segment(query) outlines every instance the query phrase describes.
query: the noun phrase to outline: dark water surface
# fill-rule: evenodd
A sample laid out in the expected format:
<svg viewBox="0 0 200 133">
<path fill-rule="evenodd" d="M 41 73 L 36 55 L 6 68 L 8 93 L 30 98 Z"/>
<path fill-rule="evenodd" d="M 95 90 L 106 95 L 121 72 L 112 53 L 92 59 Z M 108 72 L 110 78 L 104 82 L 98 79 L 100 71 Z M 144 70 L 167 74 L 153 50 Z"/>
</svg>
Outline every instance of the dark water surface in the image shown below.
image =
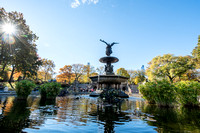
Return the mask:
<svg viewBox="0 0 200 133">
<path fill-rule="evenodd" d="M 54 133 L 66 132 L 73 133 L 80 133 L 89 132 L 93 133 L 97 132 L 99 133 L 103 132 L 107 133 L 112 132 L 120 133 L 122 132 L 126 133 L 130 132 L 147 133 L 151 133 L 158 132 L 162 133 L 169 132 L 185 132 L 200 133 L 200 109 L 176 108 L 159 108 L 155 106 L 151 106 L 146 104 L 143 99 L 132 97 L 123 101 L 121 105 L 112 107 L 108 106 L 103 106 L 99 103 L 98 98 L 91 98 L 88 96 L 79 96 L 57 97 L 56 101 L 40 101 L 40 97 L 29 97 L 27 101 L 17 100 L 14 96 L 4 97 L 0 97 L 0 133 L 15 132 L 26 132 L 33 133 L 31 132 Z"/>
</svg>

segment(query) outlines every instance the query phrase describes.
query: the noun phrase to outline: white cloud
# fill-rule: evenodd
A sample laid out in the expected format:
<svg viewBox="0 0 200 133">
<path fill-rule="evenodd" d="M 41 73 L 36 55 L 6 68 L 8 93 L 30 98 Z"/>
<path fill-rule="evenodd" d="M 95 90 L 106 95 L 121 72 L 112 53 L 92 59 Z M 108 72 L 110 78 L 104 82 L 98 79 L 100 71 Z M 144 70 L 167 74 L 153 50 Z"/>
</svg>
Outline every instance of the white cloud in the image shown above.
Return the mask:
<svg viewBox="0 0 200 133">
<path fill-rule="evenodd" d="M 84 5 L 87 1 L 88 0 L 82 0 L 82 2 Z"/>
<path fill-rule="evenodd" d="M 97 4 L 99 1 L 100 0 L 89 0 L 95 4 Z"/>
<path fill-rule="evenodd" d="M 86 3 L 90 4 L 91 3 L 96 4 L 100 1 L 99 0 L 75 0 L 71 3 L 71 7 L 74 8 L 78 8 L 76 7 L 80 6 L 81 3 L 79 2 L 81 1 L 83 5 L 84 4 Z"/>
<path fill-rule="evenodd" d="M 73 8 L 77 8 L 80 4 L 79 0 L 73 0 L 75 1 L 71 3 L 71 7 Z"/>
</svg>

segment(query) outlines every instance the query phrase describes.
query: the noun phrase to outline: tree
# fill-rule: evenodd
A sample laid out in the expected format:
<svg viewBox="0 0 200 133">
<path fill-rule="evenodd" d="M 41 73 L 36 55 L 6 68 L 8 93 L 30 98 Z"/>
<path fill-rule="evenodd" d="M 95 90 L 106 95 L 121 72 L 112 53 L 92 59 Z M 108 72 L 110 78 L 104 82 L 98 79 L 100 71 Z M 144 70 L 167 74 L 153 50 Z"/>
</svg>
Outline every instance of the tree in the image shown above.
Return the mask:
<svg viewBox="0 0 200 133">
<path fill-rule="evenodd" d="M 199 70 L 200 66 L 200 36 L 199 34 L 197 46 L 193 49 L 192 54 L 195 60 L 196 68 L 198 68 Z"/>
<path fill-rule="evenodd" d="M 90 78 L 88 77 L 96 75 L 96 73 L 95 68 L 88 63 L 87 67 L 86 65 L 85 68 L 86 66 L 86 71 L 85 71 L 87 75 L 88 76 L 83 76 L 87 79 L 82 80 L 87 82 L 84 83 L 88 82 L 86 83 L 90 82 Z"/>
<path fill-rule="evenodd" d="M 72 81 L 73 79 L 74 81 L 72 70 L 72 66 L 70 65 L 65 65 L 62 69 L 61 67 L 59 73 L 61 74 L 57 75 L 57 81 L 60 82 L 67 82 L 69 85 Z"/>
<path fill-rule="evenodd" d="M 145 81 L 146 80 L 145 75 L 145 71 L 143 70 L 129 70 L 127 71 L 130 76 L 129 81 L 130 84 L 134 84 L 133 83 L 137 85 L 137 84 Z"/>
<path fill-rule="evenodd" d="M 80 80 L 78 79 L 86 72 L 87 66 L 86 66 L 82 64 L 73 64 L 72 67 L 72 71 L 75 76 L 75 82 Z"/>
<path fill-rule="evenodd" d="M 39 71 L 39 74 L 43 74 L 44 75 L 39 75 L 44 78 L 45 81 L 49 80 L 50 78 L 51 80 L 54 74 L 54 71 L 55 65 L 53 61 L 48 59 L 44 59 L 46 58 L 42 59 L 42 64 Z"/>
<path fill-rule="evenodd" d="M 130 76 L 127 71 L 127 70 L 124 69 L 126 68 L 121 68 L 117 69 L 117 70 L 116 74 L 121 76 L 128 77 L 129 79 Z"/>
<path fill-rule="evenodd" d="M 127 71 L 130 76 L 129 80 L 128 80 L 130 84 L 135 84 L 135 79 L 137 76 L 137 71 L 135 70 L 127 70 Z"/>
<path fill-rule="evenodd" d="M 103 75 L 105 71 L 105 70 L 104 66 L 99 66 L 101 67 L 96 68 L 96 72 L 97 71 L 99 75 Z"/>
<path fill-rule="evenodd" d="M 151 60 L 148 64 L 149 64 L 149 67 L 147 69 L 147 73 L 149 80 L 152 80 L 162 78 L 167 78 L 172 82 L 176 77 L 180 77 L 179 78 L 188 71 L 194 69 L 194 63 L 191 56 L 175 56 L 171 54 L 166 54 L 162 56 L 157 56 Z"/>
<path fill-rule="evenodd" d="M 0 11 L 0 36 L 0 69 L 0 77 L 2 77 L 6 68 L 11 68 L 11 72 L 9 80 L 10 83 L 15 72 L 15 71 L 22 72 L 23 76 L 23 78 L 28 77 L 30 77 L 36 75 L 36 71 L 37 71 L 39 66 L 41 63 L 37 54 L 37 50 L 35 42 L 38 38 L 29 28 L 29 26 L 27 25 L 22 13 L 14 12 L 6 12 L 4 8 L 1 8 Z M 9 26 L 13 26 L 11 27 L 17 31 L 15 33 L 10 31 L 8 33 Z"/>
</svg>

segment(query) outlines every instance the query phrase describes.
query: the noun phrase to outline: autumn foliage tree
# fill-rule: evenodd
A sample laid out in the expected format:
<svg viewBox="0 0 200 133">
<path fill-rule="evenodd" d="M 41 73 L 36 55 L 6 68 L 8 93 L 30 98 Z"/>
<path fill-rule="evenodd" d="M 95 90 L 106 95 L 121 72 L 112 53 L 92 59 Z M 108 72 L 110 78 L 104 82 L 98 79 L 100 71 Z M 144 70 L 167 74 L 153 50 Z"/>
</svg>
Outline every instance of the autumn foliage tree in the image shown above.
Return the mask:
<svg viewBox="0 0 200 133">
<path fill-rule="evenodd" d="M 64 82 L 69 84 L 73 82 L 74 78 L 74 74 L 72 72 L 72 66 L 70 65 L 66 65 L 62 68 L 60 68 L 59 75 L 57 75 L 57 81 L 60 82 Z"/>
<path fill-rule="evenodd" d="M 94 67 L 88 64 L 89 65 L 78 64 L 75 64 L 71 65 L 66 65 L 62 68 L 60 68 L 59 75 L 57 75 L 57 78 L 56 76 L 58 82 L 64 82 L 69 84 L 72 83 L 76 84 L 77 82 L 82 83 L 86 83 L 90 82 L 89 79 L 90 76 L 94 76 L 99 75 L 96 72 Z"/>
</svg>

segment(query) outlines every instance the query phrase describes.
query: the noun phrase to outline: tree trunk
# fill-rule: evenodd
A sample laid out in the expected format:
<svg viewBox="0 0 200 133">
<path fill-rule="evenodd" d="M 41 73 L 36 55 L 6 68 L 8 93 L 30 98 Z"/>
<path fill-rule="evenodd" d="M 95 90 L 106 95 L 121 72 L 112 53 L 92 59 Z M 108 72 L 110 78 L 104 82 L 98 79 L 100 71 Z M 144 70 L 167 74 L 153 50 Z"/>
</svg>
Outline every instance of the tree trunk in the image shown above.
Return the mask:
<svg viewBox="0 0 200 133">
<path fill-rule="evenodd" d="M 45 72 L 45 82 L 47 79 L 47 74 Z"/>
<path fill-rule="evenodd" d="M 14 66 L 13 66 L 10 77 L 9 82 L 10 83 L 13 77 L 14 72 L 15 68 Z"/>
<path fill-rule="evenodd" d="M 12 89 L 14 89 L 11 83 L 15 69 L 15 67 L 13 65 L 12 71 L 10 76 L 9 83 L 11 85 Z"/>
<path fill-rule="evenodd" d="M 3 66 L 2 72 L 4 72 L 5 68 L 7 64 L 6 62 Z"/>
<path fill-rule="evenodd" d="M 26 76 L 26 72 L 24 70 L 23 75 L 22 81 L 23 80 L 24 80 Z"/>
<path fill-rule="evenodd" d="M 169 76 L 167 77 L 169 78 L 171 83 L 173 83 L 173 77 Z"/>
</svg>

